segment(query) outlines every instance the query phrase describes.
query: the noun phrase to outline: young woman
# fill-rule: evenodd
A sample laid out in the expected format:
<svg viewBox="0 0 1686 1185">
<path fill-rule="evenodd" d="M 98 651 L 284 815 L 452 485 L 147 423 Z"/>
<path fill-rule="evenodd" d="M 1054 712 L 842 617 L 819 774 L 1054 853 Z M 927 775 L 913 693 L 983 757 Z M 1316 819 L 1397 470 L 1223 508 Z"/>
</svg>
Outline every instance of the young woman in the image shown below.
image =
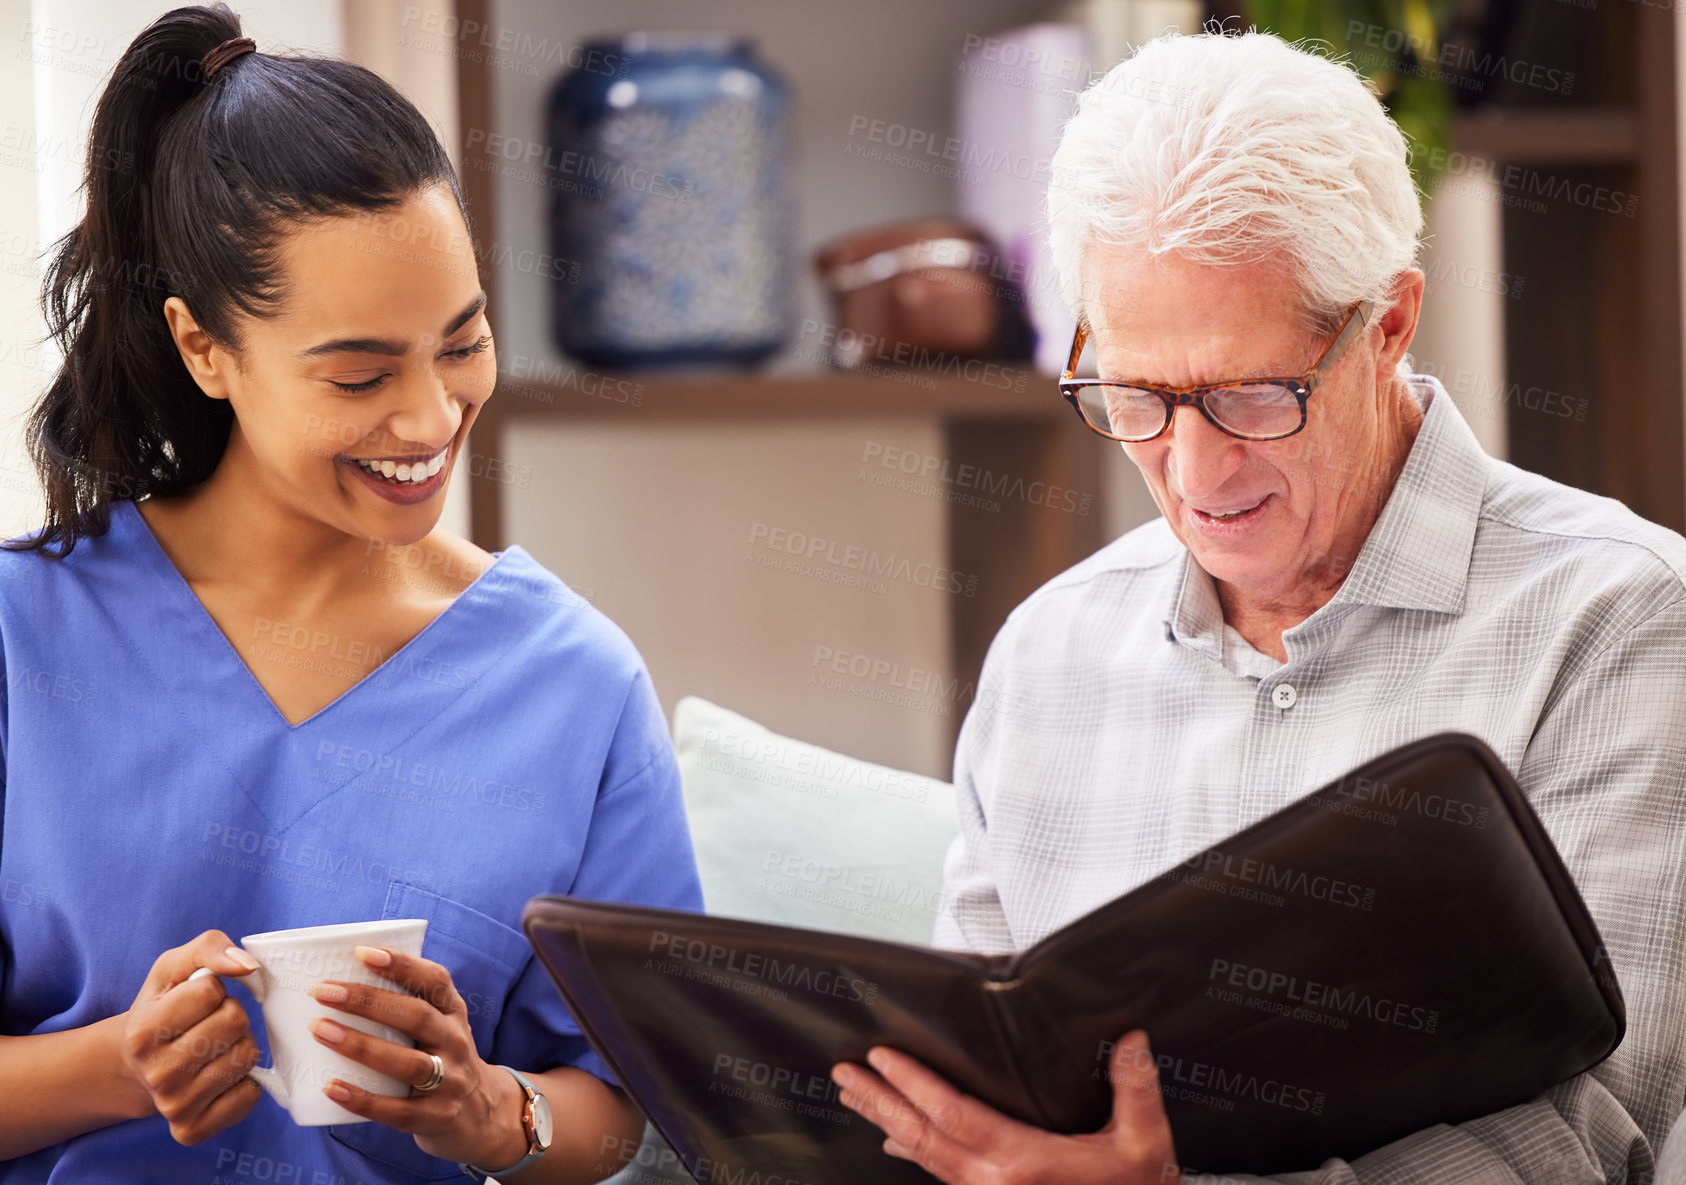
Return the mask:
<svg viewBox="0 0 1686 1185">
<path fill-rule="evenodd" d="M 0 550 L 0 757 L 0 1182 L 408 1182 L 519 1168 L 520 1183 L 598 1180 L 643 1124 L 584 1041 L 517 926 L 532 894 L 559 893 L 699 909 L 701 900 L 668 734 L 643 663 L 625 636 L 518 546 L 490 554 L 436 527 L 445 491 L 496 376 L 487 308 L 456 177 L 425 118 L 374 73 L 336 60 L 255 53 L 232 11 L 220 6 L 172 10 L 142 32 L 122 56 L 94 114 L 83 220 L 56 248 L 45 287 L 50 326 L 66 360 L 30 421 L 30 442 L 48 494 L 46 529 Z M 416 1088 L 405 1099 L 372 1095 L 335 1080 L 321 1088 L 369 1123 L 300 1128 L 244 1074 L 260 1057 L 249 1018 L 240 934 L 406 916 L 429 920 L 422 959 L 369 949 L 359 954 L 393 989 L 317 997 L 408 1032 L 415 1048 L 318 1023 L 315 1040 Z M 540 1154 L 539 1109 L 548 1102 L 555 1142 Z"/>
</svg>

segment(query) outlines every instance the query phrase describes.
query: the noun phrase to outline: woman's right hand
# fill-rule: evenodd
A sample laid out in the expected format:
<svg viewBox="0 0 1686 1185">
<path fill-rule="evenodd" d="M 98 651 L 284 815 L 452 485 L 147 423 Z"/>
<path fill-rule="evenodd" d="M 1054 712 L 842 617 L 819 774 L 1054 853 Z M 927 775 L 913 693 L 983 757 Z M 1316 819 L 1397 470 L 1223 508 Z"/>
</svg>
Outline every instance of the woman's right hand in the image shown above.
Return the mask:
<svg viewBox="0 0 1686 1185">
<path fill-rule="evenodd" d="M 245 1118 L 263 1091 L 246 1075 L 259 1056 L 243 1006 L 229 995 L 217 976 L 245 976 L 259 965 L 220 931 L 212 930 L 158 957 L 125 1017 L 122 1051 L 125 1072 L 147 1093 L 178 1144 L 196 1144 Z M 188 982 L 198 968 L 207 968 L 213 973 Z"/>
</svg>

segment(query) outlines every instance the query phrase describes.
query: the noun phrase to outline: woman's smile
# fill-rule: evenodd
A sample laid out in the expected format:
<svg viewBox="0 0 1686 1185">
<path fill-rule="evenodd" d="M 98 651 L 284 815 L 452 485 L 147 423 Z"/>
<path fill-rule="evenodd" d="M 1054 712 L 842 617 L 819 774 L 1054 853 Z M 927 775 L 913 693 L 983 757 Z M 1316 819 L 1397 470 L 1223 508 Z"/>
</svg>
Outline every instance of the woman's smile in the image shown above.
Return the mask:
<svg viewBox="0 0 1686 1185">
<path fill-rule="evenodd" d="M 416 457 L 403 461 L 346 457 L 336 458 L 337 462 L 354 474 L 359 482 L 387 501 L 403 505 L 411 505 L 431 498 L 443 488 L 449 475 L 454 442 L 429 457 Z"/>
</svg>

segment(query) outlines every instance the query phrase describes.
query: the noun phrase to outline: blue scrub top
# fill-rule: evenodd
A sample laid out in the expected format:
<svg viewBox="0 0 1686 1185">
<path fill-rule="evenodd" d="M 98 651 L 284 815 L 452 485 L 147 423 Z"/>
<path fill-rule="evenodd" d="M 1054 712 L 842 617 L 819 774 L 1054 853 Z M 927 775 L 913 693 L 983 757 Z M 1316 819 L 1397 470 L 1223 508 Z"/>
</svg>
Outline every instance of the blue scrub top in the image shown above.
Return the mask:
<svg viewBox="0 0 1686 1185">
<path fill-rule="evenodd" d="M 440 616 L 335 701 L 298 725 L 288 724 L 165 554 L 132 502 L 116 502 L 108 534 L 81 542 L 64 561 L 0 550 L 0 657 L 5 671 L 0 740 L 0 1033 L 22 1035 L 72 1029 L 127 1010 L 157 955 L 215 927 L 234 937 L 285 928 L 385 918 L 427 918 L 424 956 L 446 965 L 466 1003 L 480 1056 L 527 1071 L 571 1064 L 614 1081 L 584 1040 L 518 926 L 524 903 L 539 892 L 701 910 L 702 901 L 670 739 L 644 663 L 625 634 L 517 545 L 504 551 Z M 217 1185 L 348 1185 L 464 1178 L 454 1164 L 421 1153 L 410 1136 L 376 1123 L 301 1129 L 266 1095 L 244 1121 L 192 1148 L 175 1144 L 161 1116 L 118 1123 L 0 1166 L 0 1182 L 160 1182 Z M 269 628 L 280 661 L 345 663 L 358 641 L 308 636 Z M 246 1006 L 262 1048 L 260 1012 L 243 987 L 230 988 Z"/>
</svg>

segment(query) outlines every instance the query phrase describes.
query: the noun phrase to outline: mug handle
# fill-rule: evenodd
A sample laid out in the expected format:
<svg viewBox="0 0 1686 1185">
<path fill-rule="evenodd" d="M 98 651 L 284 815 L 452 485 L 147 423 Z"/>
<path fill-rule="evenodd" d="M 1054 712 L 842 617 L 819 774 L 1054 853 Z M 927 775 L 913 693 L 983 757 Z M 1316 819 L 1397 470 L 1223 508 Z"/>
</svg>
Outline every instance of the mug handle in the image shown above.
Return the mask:
<svg viewBox="0 0 1686 1185">
<path fill-rule="evenodd" d="M 271 1067 L 252 1066 L 246 1074 L 285 1109 L 289 1109 L 289 1096 L 285 1080 Z M 239 981 L 246 986 L 260 1006 L 267 995 L 268 985 L 267 978 L 269 971 L 261 966 Z M 207 967 L 199 967 L 189 977 L 188 982 L 216 974 Z"/>
</svg>

